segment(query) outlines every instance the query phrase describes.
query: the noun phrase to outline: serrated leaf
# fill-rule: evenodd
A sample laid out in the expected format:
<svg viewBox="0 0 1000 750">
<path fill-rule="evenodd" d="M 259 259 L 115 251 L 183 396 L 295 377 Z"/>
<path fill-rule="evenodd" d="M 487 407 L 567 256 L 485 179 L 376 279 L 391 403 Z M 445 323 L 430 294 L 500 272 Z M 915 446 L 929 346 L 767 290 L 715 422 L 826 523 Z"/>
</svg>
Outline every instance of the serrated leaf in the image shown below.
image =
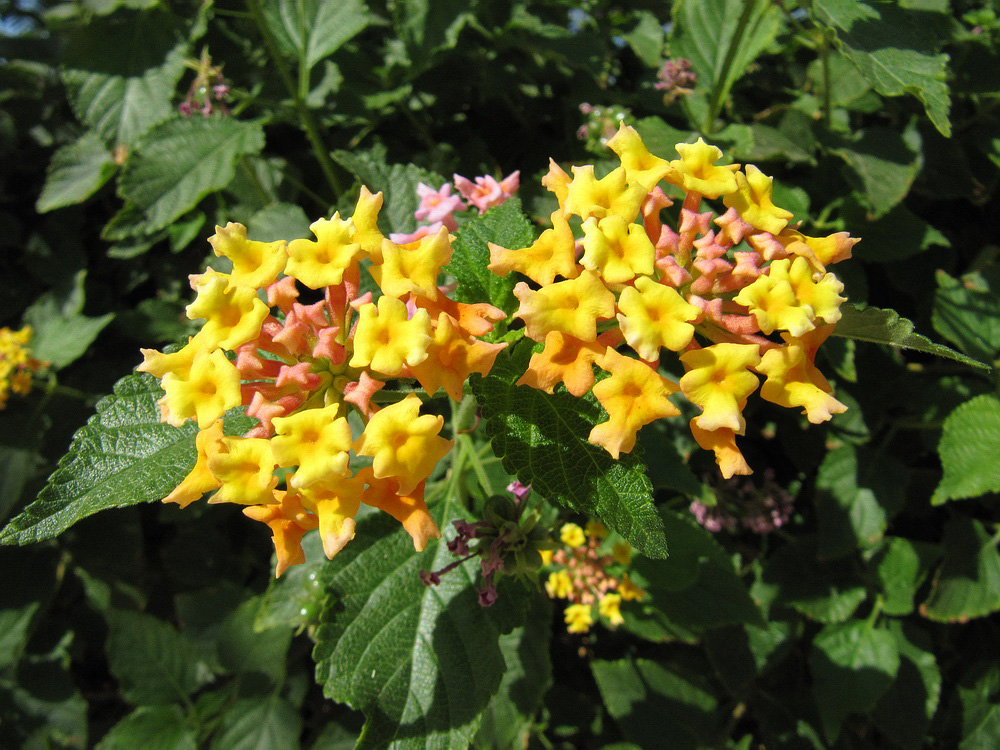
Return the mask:
<svg viewBox="0 0 1000 750">
<path fill-rule="evenodd" d="M 311 222 L 301 207 L 293 204 L 279 202 L 268 206 L 254 213 L 247 222 L 248 237 L 255 241 L 270 242 L 281 240 L 291 240 L 311 237 L 309 226 Z"/>
<path fill-rule="evenodd" d="M 897 7 L 894 3 L 880 1 L 845 3 L 834 0 L 818 0 L 809 7 L 821 22 L 836 29 L 841 49 L 879 93 L 886 96 L 914 95 L 922 102 L 930 119 L 941 134 L 950 138 L 948 74 L 948 55 L 936 54 L 937 35 L 931 30 L 945 17 L 919 14 Z"/>
<path fill-rule="evenodd" d="M 90 317 L 81 313 L 85 303 L 84 285 L 87 270 L 81 269 L 72 277 L 41 297 L 24 312 L 24 322 L 32 326 L 33 332 L 31 343 L 32 355 L 39 360 L 48 362 L 57 369 L 67 366 L 84 354 L 99 334 L 115 316 L 112 312 L 98 317 Z"/>
<path fill-rule="evenodd" d="M 930 594 L 920 609 L 921 614 L 933 620 L 945 622 L 964 622 L 971 618 L 982 617 L 1000 609 L 1000 554 L 997 550 L 997 540 L 989 534 L 980 522 L 971 518 L 955 517 L 945 526 L 944 543 L 944 559 L 933 580 Z"/>
<path fill-rule="evenodd" d="M 503 593 L 494 608 L 479 607 L 474 587 L 479 569 L 478 561 L 469 561 L 443 576 L 439 585 L 425 588 L 419 579 L 420 570 L 437 570 L 454 561 L 445 544 L 434 539 L 423 553 L 414 553 L 412 542 L 395 520 L 381 513 L 359 521 L 356 538 L 324 569 L 323 578 L 329 597 L 315 636 L 316 677 L 326 696 L 364 712 L 367 719 L 357 748 L 466 748 L 473 738 L 482 712 L 499 686 L 505 665 L 498 643 L 502 608 L 512 606 Z M 457 511 L 446 501 L 438 524 L 446 530 Z"/>
<path fill-rule="evenodd" d="M 935 343 L 924 336 L 915 332 L 913 323 L 892 310 L 873 307 L 859 308 L 854 305 L 844 305 L 841 309 L 842 317 L 831 335 L 914 350 L 954 360 L 977 368 L 990 369 L 988 365 L 966 356 L 943 345 Z"/>
<path fill-rule="evenodd" d="M 156 379 L 146 374 L 134 374 L 117 381 L 113 394 L 98 401 L 95 414 L 75 435 L 68 451 L 36 500 L 10 522 L 0 534 L 1 544 L 26 544 L 54 537 L 78 521 L 102 510 L 161 500 L 189 473 L 196 459 L 195 436 L 198 427 L 192 422 L 177 428 L 161 422 L 157 401 L 163 394 Z M 226 434 L 244 434 L 256 422 L 235 410 L 227 413 L 225 428 Z"/>
<path fill-rule="evenodd" d="M 813 692 L 820 715 L 825 736 L 830 744 L 834 744 L 839 736 L 844 721 L 851 713 L 867 714 L 890 687 L 899 669 L 899 650 L 895 637 L 887 631 L 874 629 L 867 621 L 856 621 L 848 623 L 828 625 L 814 638 L 809 657 L 809 666 L 813 681 Z"/>
<path fill-rule="evenodd" d="M 938 288 L 935 292 L 931 320 L 933 326 L 936 331 L 968 354 L 987 361 L 993 361 L 1000 349 L 1000 301 L 997 294 L 997 275 L 995 271 L 985 278 L 979 274 L 971 274 L 963 279 L 954 278 L 942 270 L 937 270 L 936 277 Z"/>
<path fill-rule="evenodd" d="M 1000 452 L 1000 401 L 993 394 L 983 394 L 964 403 L 951 412 L 945 421 L 938 449 L 942 464 L 943 476 L 932 498 L 932 504 L 939 505 L 949 500 L 970 498 L 993 492 L 1000 492 L 1000 464 L 996 459 Z"/>
<path fill-rule="evenodd" d="M 415 188 L 421 182 L 432 187 L 440 187 L 446 180 L 442 176 L 412 164 L 400 165 L 390 165 L 386 163 L 386 149 L 379 145 L 369 151 L 335 151 L 332 155 L 337 162 L 354 174 L 357 179 L 373 193 L 382 192 L 384 197 L 383 208 L 379 216 L 379 223 L 384 233 L 408 233 L 414 231 L 416 224 L 414 213 L 419 206 L 420 199 Z"/>
<path fill-rule="evenodd" d="M 770 3 L 739 0 L 683 0 L 673 5 L 672 18 L 674 26 L 670 44 L 671 56 L 690 59 L 696 77 L 696 90 L 707 95 L 715 92 L 721 105 L 734 83 L 741 77 L 748 67 L 773 41 L 782 23 L 782 16 L 777 7 Z M 744 18 L 744 10 L 750 13 Z"/>
<path fill-rule="evenodd" d="M 244 122 L 229 118 L 212 118 L 172 119 L 159 124 L 146 133 L 136 146 L 136 151 L 125 164 L 119 183 L 120 194 L 145 211 L 148 221 L 145 231 L 153 232 L 166 226 L 192 208 L 206 195 L 227 185 L 233 179 L 237 159 L 241 156 L 258 153 L 264 146 L 264 133 L 259 123 Z"/>
<path fill-rule="evenodd" d="M 271 32 L 284 52 L 304 62 L 306 68 L 310 69 L 317 63 L 334 52 L 368 25 L 370 18 L 366 5 L 362 0 L 340 0 L 336 2 L 321 0 L 265 0 L 260 6 Z"/>
<path fill-rule="evenodd" d="M 138 747 L 148 750 L 197 750 L 196 737 L 186 725 L 184 715 L 178 706 L 141 706 L 121 719 L 104 737 L 97 745 L 95 750 L 133 750 Z"/>
<path fill-rule="evenodd" d="M 297 750 L 302 729 L 302 718 L 299 711 L 286 700 L 275 693 L 263 698 L 248 698 L 239 700 L 224 713 L 212 743 L 211 750 Z"/>
<path fill-rule="evenodd" d="M 45 184 L 36 203 L 36 210 L 41 213 L 84 201 L 105 184 L 115 172 L 116 166 L 111 155 L 100 138 L 94 132 L 88 132 L 77 141 L 61 148 L 54 154 L 50 163 Z"/>
<path fill-rule="evenodd" d="M 192 644 L 171 625 L 147 614 L 111 609 L 107 614 L 109 632 L 106 648 L 110 670 L 117 680 L 122 697 L 135 704 L 162 705 L 185 701 L 199 685 L 199 662 Z"/>
<path fill-rule="evenodd" d="M 591 668 L 605 706 L 627 739 L 644 748 L 662 747 L 674 750 L 696 750 L 710 745 L 717 733 L 721 717 L 717 713 L 717 700 L 704 676 L 649 660 L 628 658 L 618 661 L 593 661 Z"/>
<path fill-rule="evenodd" d="M 636 453 L 624 454 L 616 461 L 603 449 L 586 441 L 592 427 L 606 419 L 592 394 L 580 399 L 564 392 L 549 394 L 531 387 L 514 385 L 526 367 L 531 350 L 530 340 L 518 346 L 513 357 L 501 352 L 489 377 L 472 377 L 473 391 L 480 405 L 494 452 L 501 459 L 505 470 L 548 500 L 560 503 L 571 510 L 598 518 L 649 557 L 662 558 L 667 556 L 667 545 L 662 522 L 652 502 L 651 486 L 642 460 Z"/>
<path fill-rule="evenodd" d="M 516 278 L 513 272 L 502 278 L 492 273 L 487 267 L 490 262 L 489 242 L 513 250 L 525 248 L 534 243 L 534 232 L 517 198 L 511 198 L 498 207 L 491 208 L 484 214 L 463 225 L 456 234 L 451 262 L 444 270 L 454 275 L 458 282 L 454 297 L 459 301 L 470 303 L 487 302 L 511 314 L 516 306 L 516 300 L 513 295 Z M 497 328 L 498 333 L 505 329 L 502 325 Z"/>
</svg>

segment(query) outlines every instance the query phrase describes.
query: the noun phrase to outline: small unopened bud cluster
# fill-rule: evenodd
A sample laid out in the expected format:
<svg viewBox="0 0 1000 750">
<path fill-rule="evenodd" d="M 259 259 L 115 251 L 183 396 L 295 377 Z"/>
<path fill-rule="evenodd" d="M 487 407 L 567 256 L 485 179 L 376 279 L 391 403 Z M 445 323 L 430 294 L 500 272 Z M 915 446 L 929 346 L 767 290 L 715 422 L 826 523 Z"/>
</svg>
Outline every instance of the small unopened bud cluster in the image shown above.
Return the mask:
<svg viewBox="0 0 1000 750">
<path fill-rule="evenodd" d="M 684 58 L 666 59 L 657 75 L 658 81 L 653 88 L 664 92 L 663 101 L 665 106 L 669 106 L 679 98 L 692 93 L 697 77 L 694 71 L 690 60 Z"/>
<path fill-rule="evenodd" d="M 565 546 L 552 554 L 550 563 L 560 568 L 549 575 L 544 588 L 551 598 L 566 599 L 569 603 L 564 612 L 564 619 L 569 633 L 586 633 L 595 622 L 594 609 L 596 605 L 598 616 L 604 618 L 612 628 L 625 622 L 620 609 L 622 601 L 641 600 L 646 593 L 631 581 L 625 570 L 631 563 L 632 548 L 627 542 L 621 541 L 614 544 L 610 553 L 605 553 L 604 549 L 609 533 L 604 524 L 590 520 L 585 529 L 574 523 L 567 523 L 561 528 L 560 538 Z"/>
<path fill-rule="evenodd" d="M 230 87 L 223 74 L 221 65 L 214 65 L 206 48 L 197 61 L 185 61 L 187 66 L 195 71 L 196 75 L 189 88 L 185 98 L 177 108 L 184 117 L 190 117 L 197 112 L 207 118 L 217 113 L 226 116 L 230 114 L 227 103 L 230 93 Z"/>
<path fill-rule="evenodd" d="M 751 479 L 734 477 L 725 481 L 717 491 L 717 504 L 711 507 L 696 500 L 691 503 L 690 510 L 700 525 L 712 532 L 742 530 L 762 535 L 768 534 L 786 525 L 794 512 L 793 498 L 790 492 L 774 481 L 773 471 L 767 470 L 761 483 L 755 482 Z"/>
<path fill-rule="evenodd" d="M 550 552 L 555 547 L 546 528 L 538 524 L 538 513 L 525 513 L 523 500 L 531 488 L 514 482 L 509 489 L 515 496 L 515 500 L 497 494 L 487 500 L 483 520 L 471 523 L 463 519 L 452 521 L 457 535 L 447 543 L 449 551 L 460 558 L 438 571 L 420 571 L 421 581 L 427 586 L 439 584 L 442 576 L 474 557 L 480 557 L 482 585 L 478 590 L 479 604 L 484 607 L 492 606 L 497 598 L 495 576 L 503 574 L 522 578 L 539 569 L 543 563 L 543 553 Z"/>
<path fill-rule="evenodd" d="M 579 105 L 579 111 L 587 117 L 584 122 L 578 129 L 576 134 L 578 139 L 584 142 L 588 151 L 601 154 L 606 150 L 608 140 L 612 138 L 618 130 L 620 124 L 632 119 L 632 115 L 629 109 L 617 105 L 607 106 L 597 106 L 584 102 Z"/>
</svg>

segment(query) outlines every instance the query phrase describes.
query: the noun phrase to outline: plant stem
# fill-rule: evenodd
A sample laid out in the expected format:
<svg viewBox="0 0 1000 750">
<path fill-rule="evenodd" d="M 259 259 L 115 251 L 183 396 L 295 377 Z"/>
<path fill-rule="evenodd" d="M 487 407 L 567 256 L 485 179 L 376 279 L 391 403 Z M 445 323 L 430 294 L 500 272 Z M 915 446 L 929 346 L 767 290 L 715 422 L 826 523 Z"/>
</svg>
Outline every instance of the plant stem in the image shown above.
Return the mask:
<svg viewBox="0 0 1000 750">
<path fill-rule="evenodd" d="M 319 127 L 301 92 L 303 76 L 306 82 L 305 87 L 308 94 L 308 70 L 305 64 L 304 52 L 300 54 L 299 65 L 299 83 L 297 84 L 286 64 L 276 41 L 264 18 L 257 0 L 246 0 L 246 5 L 263 40 L 278 73 L 291 97 L 303 131 L 310 143 L 314 155 L 327 181 L 332 193 L 331 204 L 335 203 L 343 190 L 336 168 L 322 139 Z"/>
<path fill-rule="evenodd" d="M 708 115 L 702 129 L 706 133 L 714 132 L 714 125 L 730 88 L 728 81 L 731 68 L 741 44 L 758 0 L 744 0 L 743 10 L 729 44 L 719 76 L 714 83 L 713 89 L 710 97 Z"/>
</svg>

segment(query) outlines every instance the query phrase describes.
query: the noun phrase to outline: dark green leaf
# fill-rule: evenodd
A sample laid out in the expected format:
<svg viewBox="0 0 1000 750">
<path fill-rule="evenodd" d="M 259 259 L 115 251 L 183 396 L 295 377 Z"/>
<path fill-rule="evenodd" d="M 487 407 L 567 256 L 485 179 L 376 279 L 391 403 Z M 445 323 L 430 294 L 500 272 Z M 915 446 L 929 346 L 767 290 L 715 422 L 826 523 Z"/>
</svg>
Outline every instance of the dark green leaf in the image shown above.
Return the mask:
<svg viewBox="0 0 1000 750">
<path fill-rule="evenodd" d="M 922 542 L 917 542 L 901 537 L 884 537 L 884 543 L 871 560 L 884 595 L 883 610 L 886 614 L 899 616 L 911 614 L 914 609 L 914 597 L 919 587 L 925 579 L 933 562 L 941 555 L 937 546 Z"/>
<path fill-rule="evenodd" d="M 493 608 L 480 608 L 474 586 L 479 568 L 478 561 L 470 561 L 443 576 L 439 586 L 424 587 L 419 578 L 419 570 L 438 570 L 455 559 L 444 544 L 433 540 L 423 553 L 414 553 L 412 542 L 391 517 L 378 513 L 359 522 L 356 537 L 325 569 L 323 575 L 329 597 L 316 637 L 317 680 L 328 697 L 365 712 L 366 722 L 358 748 L 396 748 L 465 747 L 473 740 L 482 712 L 498 688 L 506 665 L 498 643 L 501 630 L 497 619 L 510 604 L 502 597 Z M 439 524 L 447 530 L 453 517 L 450 505 L 445 506 Z"/>
<path fill-rule="evenodd" d="M 932 719 L 937 709 L 942 685 L 942 677 L 932 650 L 931 640 L 927 634 L 913 626 L 907 627 L 901 620 L 890 620 L 887 628 L 896 640 L 900 656 L 900 663 L 897 678 L 890 688 L 882 697 L 876 706 L 873 718 L 878 727 L 897 745 L 905 750 L 917 750 L 924 746 Z"/>
<path fill-rule="evenodd" d="M 836 742 L 845 719 L 852 713 L 868 714 L 887 691 L 896 677 L 900 661 L 897 639 L 888 631 L 875 629 L 867 621 L 856 621 L 850 623 L 827 625 L 815 638 L 809 656 L 809 666 L 813 681 L 813 693 L 819 710 L 825 736 L 831 744 Z"/>
<path fill-rule="evenodd" d="M 32 355 L 37 359 L 48 362 L 55 368 L 59 369 L 73 362 L 84 354 L 99 334 L 115 316 L 112 312 L 98 317 L 88 317 L 82 313 L 85 301 L 84 286 L 86 271 L 81 269 L 74 276 L 37 300 L 24 314 L 24 322 L 32 326 L 34 332 L 31 342 Z"/>
<path fill-rule="evenodd" d="M 232 118 L 212 118 L 172 119 L 155 126 L 136 144 L 136 151 L 126 163 L 119 184 L 121 194 L 145 212 L 148 220 L 145 230 L 150 232 L 165 227 L 192 208 L 209 193 L 224 187 L 233 179 L 237 158 L 258 152 L 264 147 L 264 134 L 260 124 L 240 121 Z"/>
<path fill-rule="evenodd" d="M 639 20 L 633 28 L 622 36 L 644 64 L 650 67 L 657 67 L 662 61 L 664 42 L 664 34 L 662 24 L 652 12 L 640 10 L 637 14 Z"/>
<path fill-rule="evenodd" d="M 635 123 L 635 128 L 640 135 L 644 144 L 650 152 L 662 158 L 670 160 L 678 157 L 675 147 L 678 143 L 685 143 L 693 138 L 693 131 L 676 129 L 658 117 L 645 117 Z"/>
<path fill-rule="evenodd" d="M 949 500 L 970 498 L 989 493 L 1000 492 L 1000 463 L 996 460 L 1000 452 L 1000 401 L 993 394 L 982 394 L 962 404 L 949 414 L 944 423 L 941 439 L 938 449 L 943 469 L 943 476 L 932 498 L 932 504 L 939 505 Z"/>
<path fill-rule="evenodd" d="M 885 214 L 902 201 L 908 193 L 921 166 L 919 135 L 914 128 L 902 134 L 892 130 L 880 128 L 869 128 L 858 132 L 855 138 L 831 151 L 846 162 L 851 171 L 849 175 L 860 190 L 862 198 L 869 209 L 872 218 L 877 218 Z"/>
<path fill-rule="evenodd" d="M 513 292 L 516 281 L 514 272 L 503 278 L 493 274 L 487 267 L 490 262 L 489 242 L 514 251 L 531 245 L 535 238 L 531 225 L 522 211 L 520 201 L 516 198 L 511 198 L 501 205 L 489 210 L 483 215 L 465 224 L 458 230 L 451 262 L 445 271 L 454 275 L 459 283 L 454 296 L 459 301 L 468 303 L 487 302 L 505 311 L 509 315 L 517 307 Z"/>
<path fill-rule="evenodd" d="M 694 750 L 708 745 L 718 732 L 720 718 L 717 713 L 717 698 L 710 690 L 704 676 L 644 659 L 624 659 L 619 661 L 594 661 L 591 667 L 605 706 L 627 739 L 644 748 L 664 747 L 673 750 Z"/>
<path fill-rule="evenodd" d="M 268 677 L 276 688 L 280 685 L 285 677 L 287 654 L 293 632 L 287 627 L 277 627 L 266 629 L 256 629 L 255 623 L 261 604 L 261 597 L 256 597 L 243 603 L 223 621 L 218 637 L 218 652 L 221 665 L 232 673 L 245 676 L 259 684 L 261 675 Z"/>
<path fill-rule="evenodd" d="M 306 69 L 310 69 L 317 63 L 334 52 L 368 25 L 370 17 L 363 0 L 339 0 L 335 3 L 321 0 L 263 0 L 261 7 L 270 31 L 275 37 L 283 51 L 304 63 Z"/>
<path fill-rule="evenodd" d="M 291 240 L 311 237 L 309 226 L 311 222 L 301 207 L 287 203 L 274 203 L 253 214 L 247 222 L 248 236 L 255 241 L 271 242 L 281 240 Z"/>
<path fill-rule="evenodd" d="M 1000 705 L 995 701 L 1000 688 L 1000 667 L 996 663 L 980 662 L 971 666 L 958 689 L 962 707 L 961 734 L 962 739 L 958 750 L 994 750 L 996 739 L 1000 734 Z"/>
<path fill-rule="evenodd" d="M 238 701 L 224 713 L 212 743 L 211 750 L 298 750 L 303 718 L 293 706 L 276 693 L 262 698 L 247 698 Z"/>
<path fill-rule="evenodd" d="M 185 39 L 186 30 L 181 19 L 163 6 L 149 12 L 121 12 L 108 17 L 93 20 L 71 31 L 67 38 L 66 63 L 69 68 L 129 78 L 142 77 L 147 71 L 163 64 L 164 59 Z"/>
<path fill-rule="evenodd" d="M 111 155 L 102 141 L 94 132 L 88 132 L 76 142 L 60 148 L 53 156 L 49 166 L 46 182 L 36 203 L 36 210 L 41 213 L 84 201 L 100 188 L 115 172 L 116 167 Z"/>
<path fill-rule="evenodd" d="M 157 380 L 147 374 L 132 374 L 117 382 L 113 394 L 98 402 L 95 415 L 75 435 L 69 451 L 36 500 L 10 522 L 0 535 L 0 544 L 26 544 L 54 537 L 78 521 L 99 511 L 160 500 L 179 484 L 195 464 L 195 441 L 196 426 L 192 421 L 179 429 L 161 422 L 157 400 L 163 395 Z M 226 416 L 226 434 L 244 434 L 255 422 L 234 410 Z"/>
<path fill-rule="evenodd" d="M 113 727 L 96 746 L 95 750 L 134 750 L 140 746 L 145 750 L 197 750 L 196 737 L 186 725 L 183 714 L 178 706 L 141 706 L 126 716 Z"/>
<path fill-rule="evenodd" d="M 969 619 L 984 616 L 1000 609 L 1000 555 L 997 550 L 997 540 L 990 535 L 978 520 L 956 516 L 945 526 L 943 562 L 935 575 L 929 597 L 920 608 L 921 614 L 933 620 L 948 622 L 963 622 Z"/>
<path fill-rule="evenodd" d="M 988 365 L 959 353 L 945 346 L 933 342 L 922 335 L 914 332 L 913 323 L 892 310 L 869 307 L 860 309 L 852 305 L 845 305 L 841 308 L 842 316 L 832 335 L 919 351 L 954 360 L 978 368 L 989 369 Z"/>
<path fill-rule="evenodd" d="M 357 179 L 373 193 L 382 192 L 384 197 L 383 208 L 379 216 L 379 222 L 383 232 L 410 233 L 417 227 L 414 215 L 421 201 L 416 190 L 418 184 L 423 183 L 436 189 L 446 181 L 443 177 L 413 164 L 399 165 L 387 165 L 385 148 L 380 146 L 368 151 L 337 151 L 332 154 L 337 162 L 354 174 Z"/>
<path fill-rule="evenodd" d="M 586 438 L 593 426 L 607 419 L 593 396 L 577 398 L 567 393 L 549 394 L 531 387 L 513 385 L 526 368 L 531 341 L 523 341 L 512 356 L 501 353 L 490 375 L 485 378 L 473 377 L 472 386 L 483 415 L 495 454 L 501 458 L 505 470 L 548 500 L 557 502 L 572 510 L 598 518 L 647 556 L 661 558 L 667 556 L 667 540 L 652 501 L 651 486 L 642 461 L 635 453 L 623 454 L 617 462 L 602 448 L 588 442 Z"/>
<path fill-rule="evenodd" d="M 186 700 L 199 685 L 199 663 L 191 643 L 171 625 L 147 614 L 111 609 L 107 614 L 109 632 L 106 648 L 110 669 L 118 682 L 120 691 L 125 699 L 135 704 L 162 705 Z"/>
<path fill-rule="evenodd" d="M 936 277 L 938 288 L 935 293 L 931 321 L 936 331 L 969 355 L 991 363 L 1000 349 L 1000 298 L 996 272 L 992 273 L 993 279 L 988 280 L 979 274 L 972 274 L 960 280 L 952 277 L 942 270 L 937 270 Z"/>
</svg>

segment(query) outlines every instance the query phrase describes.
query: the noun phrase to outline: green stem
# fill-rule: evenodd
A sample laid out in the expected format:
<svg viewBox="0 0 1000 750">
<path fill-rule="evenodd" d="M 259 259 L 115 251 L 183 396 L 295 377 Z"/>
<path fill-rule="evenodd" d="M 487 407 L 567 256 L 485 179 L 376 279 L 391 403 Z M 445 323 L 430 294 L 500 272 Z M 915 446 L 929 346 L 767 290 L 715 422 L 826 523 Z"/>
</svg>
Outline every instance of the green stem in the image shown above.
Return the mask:
<svg viewBox="0 0 1000 750">
<path fill-rule="evenodd" d="M 714 84 L 709 101 L 709 108 L 707 118 L 702 128 L 705 133 L 713 132 L 716 119 L 720 112 L 730 87 L 728 83 L 730 70 L 738 52 L 758 0 L 745 0 L 743 10 L 726 53 L 720 74 Z"/>
<path fill-rule="evenodd" d="M 308 70 L 302 53 L 299 60 L 299 84 L 297 85 L 283 58 L 277 43 L 261 12 L 258 0 L 246 0 L 247 8 L 255 23 L 278 73 L 291 97 L 302 129 L 310 143 L 314 155 L 324 175 L 333 194 L 331 204 L 335 203 L 343 190 L 336 168 L 322 139 L 319 127 L 312 112 L 306 104 L 306 97 L 301 94 L 301 82 L 304 74 L 306 81 L 306 95 L 308 91 Z"/>
</svg>

